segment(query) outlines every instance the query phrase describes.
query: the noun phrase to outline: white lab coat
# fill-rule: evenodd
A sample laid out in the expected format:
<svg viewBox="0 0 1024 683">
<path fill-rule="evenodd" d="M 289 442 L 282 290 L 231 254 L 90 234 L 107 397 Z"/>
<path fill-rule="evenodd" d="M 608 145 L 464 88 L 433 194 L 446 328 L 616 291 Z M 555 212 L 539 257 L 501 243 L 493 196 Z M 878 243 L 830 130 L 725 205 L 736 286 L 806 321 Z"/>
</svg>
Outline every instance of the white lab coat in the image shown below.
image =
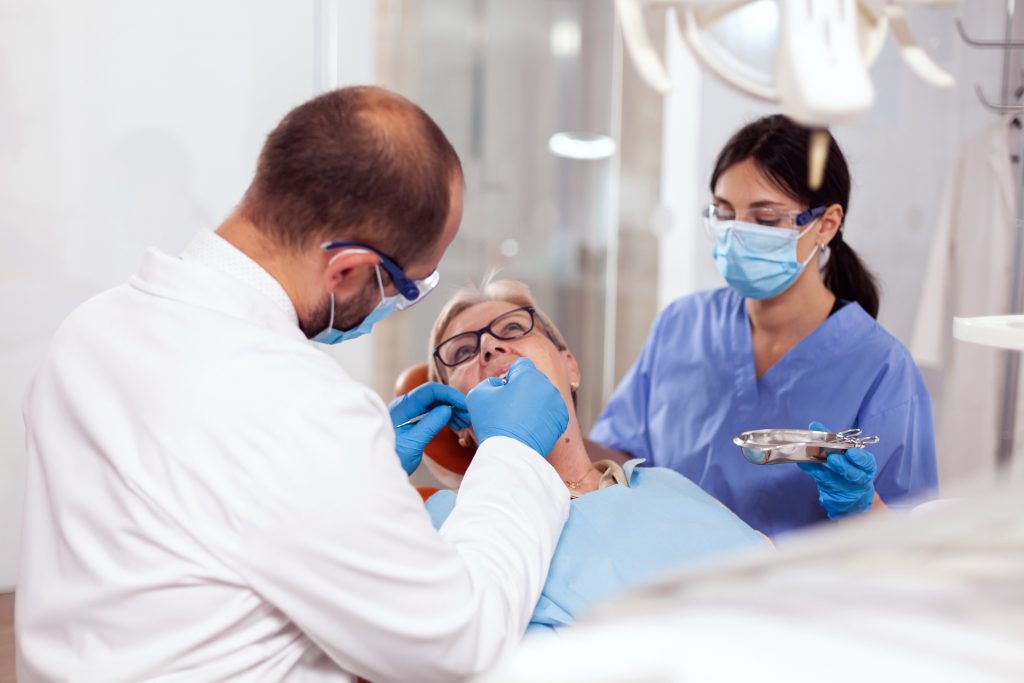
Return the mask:
<svg viewBox="0 0 1024 683">
<path fill-rule="evenodd" d="M 349 681 L 356 674 L 374 681 L 451 681 L 486 668 L 520 639 L 535 604 L 568 510 L 568 492 L 551 466 L 528 447 L 506 437 L 485 441 L 468 472 L 451 519 L 438 535 L 395 455 L 393 430 L 384 403 L 307 340 L 287 312 L 230 270 L 151 251 L 130 283 L 101 294 L 77 309 L 61 326 L 26 399 L 28 474 L 16 621 L 20 681 Z"/>
<path fill-rule="evenodd" d="M 1016 198 L 1010 154 L 1019 150 L 1019 131 L 1000 119 L 965 143 L 943 194 L 939 222 L 932 246 L 910 350 L 919 366 L 943 368 L 941 399 L 935 407 L 937 451 L 940 480 L 943 484 L 990 481 L 995 475 L 996 453 L 1005 374 L 1005 353 L 999 350 L 952 339 L 952 317 L 994 315 L 1009 313 L 1016 224 Z"/>
</svg>

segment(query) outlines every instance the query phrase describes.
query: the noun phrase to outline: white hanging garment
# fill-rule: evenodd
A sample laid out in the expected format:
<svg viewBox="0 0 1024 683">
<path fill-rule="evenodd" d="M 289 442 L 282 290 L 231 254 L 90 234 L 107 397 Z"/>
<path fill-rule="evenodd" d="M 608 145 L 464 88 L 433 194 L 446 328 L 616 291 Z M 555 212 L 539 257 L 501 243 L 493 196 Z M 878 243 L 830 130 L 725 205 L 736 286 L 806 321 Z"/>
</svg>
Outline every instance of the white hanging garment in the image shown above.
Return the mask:
<svg viewBox="0 0 1024 683">
<path fill-rule="evenodd" d="M 1003 351 L 952 339 L 952 317 L 1007 314 L 1009 310 L 1016 222 L 1016 197 L 1011 152 L 1019 149 L 1020 129 L 1001 119 L 965 142 L 947 183 L 925 279 L 910 350 L 919 366 L 943 369 L 941 397 L 934 407 L 940 484 L 944 485 L 990 481 L 994 478 L 1005 370 Z"/>
</svg>

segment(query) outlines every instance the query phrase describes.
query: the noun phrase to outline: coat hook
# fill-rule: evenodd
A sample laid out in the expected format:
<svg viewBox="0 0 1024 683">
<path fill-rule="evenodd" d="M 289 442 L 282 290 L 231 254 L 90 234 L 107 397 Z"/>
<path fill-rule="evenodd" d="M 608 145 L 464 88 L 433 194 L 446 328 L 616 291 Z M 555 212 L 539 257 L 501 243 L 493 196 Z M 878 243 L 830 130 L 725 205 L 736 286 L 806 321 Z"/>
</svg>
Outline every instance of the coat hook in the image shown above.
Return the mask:
<svg viewBox="0 0 1024 683">
<path fill-rule="evenodd" d="M 990 48 L 1024 48 L 1024 41 L 1018 40 L 1013 40 L 1009 41 L 1003 40 L 981 40 L 971 38 L 966 32 L 961 19 L 957 18 L 955 21 L 960 36 L 964 42 L 975 47 Z"/>
</svg>

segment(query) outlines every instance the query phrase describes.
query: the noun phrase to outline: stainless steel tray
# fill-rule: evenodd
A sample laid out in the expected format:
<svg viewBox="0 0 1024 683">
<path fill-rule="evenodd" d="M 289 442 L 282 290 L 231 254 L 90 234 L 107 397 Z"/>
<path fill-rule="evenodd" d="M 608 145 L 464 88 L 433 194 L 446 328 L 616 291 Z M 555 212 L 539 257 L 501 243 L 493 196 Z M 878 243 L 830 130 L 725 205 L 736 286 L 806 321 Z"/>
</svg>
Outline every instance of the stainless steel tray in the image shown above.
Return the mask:
<svg viewBox="0 0 1024 683">
<path fill-rule="evenodd" d="M 857 448 L 878 443 L 879 439 L 875 436 L 863 437 L 861 429 L 851 429 L 839 432 L 792 429 L 763 429 L 745 432 L 734 438 L 734 442 L 748 461 L 757 465 L 802 462 L 823 462 L 829 453 L 844 453 L 847 449 Z"/>
</svg>

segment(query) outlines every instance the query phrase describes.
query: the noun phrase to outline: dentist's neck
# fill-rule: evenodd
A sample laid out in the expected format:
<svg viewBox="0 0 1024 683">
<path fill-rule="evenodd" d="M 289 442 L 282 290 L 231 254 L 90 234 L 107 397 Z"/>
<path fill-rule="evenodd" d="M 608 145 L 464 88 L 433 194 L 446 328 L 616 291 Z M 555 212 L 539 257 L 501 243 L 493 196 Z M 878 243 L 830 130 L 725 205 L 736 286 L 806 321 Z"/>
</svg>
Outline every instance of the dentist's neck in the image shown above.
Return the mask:
<svg viewBox="0 0 1024 683">
<path fill-rule="evenodd" d="M 311 302 L 321 302 L 325 296 L 316 279 L 316 275 L 322 265 L 323 256 L 317 250 L 301 253 L 284 249 L 268 237 L 237 209 L 216 229 L 216 233 L 266 270 L 282 287 L 291 301 L 300 320 L 306 320 L 310 313 Z"/>
</svg>

